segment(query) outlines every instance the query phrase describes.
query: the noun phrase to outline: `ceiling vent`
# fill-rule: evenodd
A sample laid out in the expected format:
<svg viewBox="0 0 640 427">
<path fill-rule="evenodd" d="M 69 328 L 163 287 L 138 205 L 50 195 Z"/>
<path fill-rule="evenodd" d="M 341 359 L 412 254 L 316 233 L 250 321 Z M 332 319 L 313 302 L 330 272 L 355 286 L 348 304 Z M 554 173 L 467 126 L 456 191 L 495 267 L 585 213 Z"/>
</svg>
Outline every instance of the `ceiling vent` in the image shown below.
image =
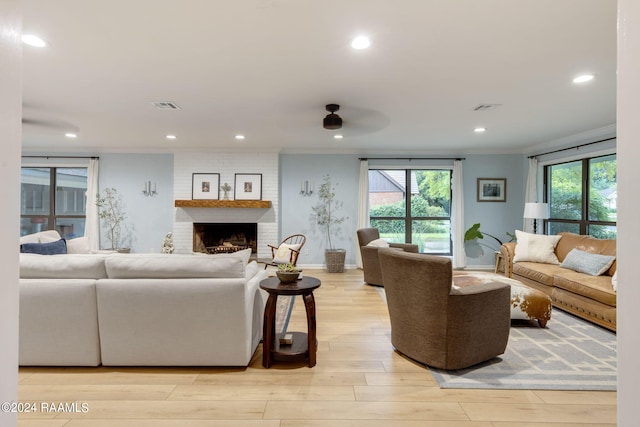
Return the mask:
<svg viewBox="0 0 640 427">
<path fill-rule="evenodd" d="M 497 108 L 503 104 L 481 104 L 472 109 L 475 111 L 486 111 L 493 110 Z"/>
<path fill-rule="evenodd" d="M 167 110 L 167 109 L 176 110 L 181 109 L 174 102 L 166 101 L 155 101 L 151 103 L 158 109 Z"/>
</svg>

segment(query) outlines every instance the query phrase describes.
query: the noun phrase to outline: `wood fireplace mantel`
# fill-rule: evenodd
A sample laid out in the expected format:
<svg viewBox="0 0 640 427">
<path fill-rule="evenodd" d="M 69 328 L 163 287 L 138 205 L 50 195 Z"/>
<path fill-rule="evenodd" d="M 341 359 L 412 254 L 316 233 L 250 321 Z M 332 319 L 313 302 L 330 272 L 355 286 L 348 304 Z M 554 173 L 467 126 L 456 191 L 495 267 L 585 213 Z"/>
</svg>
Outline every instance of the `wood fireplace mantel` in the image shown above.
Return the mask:
<svg viewBox="0 0 640 427">
<path fill-rule="evenodd" d="M 188 208 L 258 208 L 265 209 L 271 207 L 271 201 L 261 200 L 175 200 L 175 207 Z"/>
</svg>

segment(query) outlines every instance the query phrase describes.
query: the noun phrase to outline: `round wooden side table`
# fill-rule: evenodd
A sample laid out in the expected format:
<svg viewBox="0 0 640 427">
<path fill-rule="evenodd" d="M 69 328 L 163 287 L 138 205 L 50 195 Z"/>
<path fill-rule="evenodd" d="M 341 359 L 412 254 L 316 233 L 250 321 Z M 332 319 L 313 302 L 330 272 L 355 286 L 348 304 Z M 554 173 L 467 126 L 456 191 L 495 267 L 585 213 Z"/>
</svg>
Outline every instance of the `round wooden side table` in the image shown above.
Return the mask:
<svg viewBox="0 0 640 427">
<path fill-rule="evenodd" d="M 281 283 L 277 277 L 271 277 L 261 281 L 260 287 L 269 293 L 264 313 L 263 332 L 263 366 L 268 369 L 274 361 L 295 361 L 308 359 L 308 367 L 315 367 L 317 350 L 316 329 L 315 300 L 312 292 L 321 285 L 321 281 L 316 278 L 306 276 L 293 283 Z M 302 296 L 305 306 L 307 318 L 307 333 L 299 332 L 292 332 L 293 339 L 291 344 L 280 344 L 280 337 L 275 332 L 275 323 L 276 303 L 279 295 Z"/>
</svg>

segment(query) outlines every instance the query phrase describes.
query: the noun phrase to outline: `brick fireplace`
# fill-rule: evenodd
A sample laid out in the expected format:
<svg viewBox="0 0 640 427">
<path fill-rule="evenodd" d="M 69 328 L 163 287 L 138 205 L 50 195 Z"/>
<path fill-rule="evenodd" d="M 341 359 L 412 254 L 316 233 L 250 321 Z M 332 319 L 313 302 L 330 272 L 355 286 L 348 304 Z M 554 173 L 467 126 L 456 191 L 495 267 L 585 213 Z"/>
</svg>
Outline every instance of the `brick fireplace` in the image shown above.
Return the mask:
<svg viewBox="0 0 640 427">
<path fill-rule="evenodd" d="M 231 252 L 242 249 L 251 248 L 253 254 L 257 254 L 258 239 L 257 230 L 257 223 L 193 223 L 193 251 L 207 253 L 224 253 Z"/>
<path fill-rule="evenodd" d="M 270 250 L 266 244 L 278 244 L 280 240 L 278 235 L 279 201 L 278 183 L 279 169 L 277 152 L 221 152 L 213 151 L 209 152 L 175 152 L 174 157 L 174 200 L 192 200 L 192 173 L 220 173 L 220 186 L 226 183 L 233 187 L 236 173 L 262 173 L 262 200 L 271 201 L 271 208 L 213 208 L 179 207 L 175 208 L 173 236 L 176 253 L 185 253 L 198 252 L 194 240 L 194 224 L 244 224 L 249 223 L 256 224 L 255 253 L 258 258 L 270 258 Z M 234 194 L 232 189 L 230 196 Z"/>
</svg>

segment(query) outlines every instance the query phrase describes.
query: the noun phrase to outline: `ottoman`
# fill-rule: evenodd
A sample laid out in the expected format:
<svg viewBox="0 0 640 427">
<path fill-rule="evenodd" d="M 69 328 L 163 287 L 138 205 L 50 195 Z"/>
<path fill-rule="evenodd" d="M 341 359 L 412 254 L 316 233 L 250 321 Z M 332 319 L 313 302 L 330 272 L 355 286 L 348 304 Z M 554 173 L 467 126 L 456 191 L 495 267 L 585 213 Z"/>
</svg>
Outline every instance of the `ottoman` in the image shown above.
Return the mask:
<svg viewBox="0 0 640 427">
<path fill-rule="evenodd" d="M 492 273 L 476 272 L 453 271 L 453 286 L 463 287 L 488 282 L 496 282 L 505 283 L 511 285 L 511 319 L 536 320 L 543 329 L 549 319 L 550 321 L 552 308 L 551 297 L 543 292 L 529 287 L 517 280 L 506 277 L 502 275 Z"/>
</svg>

